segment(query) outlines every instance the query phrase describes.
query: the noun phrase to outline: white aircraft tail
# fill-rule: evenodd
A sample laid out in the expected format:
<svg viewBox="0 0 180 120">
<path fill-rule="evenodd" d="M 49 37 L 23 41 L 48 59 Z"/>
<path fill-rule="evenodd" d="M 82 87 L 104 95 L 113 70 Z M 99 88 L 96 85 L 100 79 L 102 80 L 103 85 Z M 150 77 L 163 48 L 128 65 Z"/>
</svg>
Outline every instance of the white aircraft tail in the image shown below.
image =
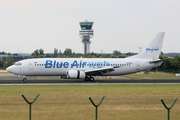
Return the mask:
<svg viewBox="0 0 180 120">
<path fill-rule="evenodd" d="M 148 59 L 156 60 L 159 59 L 159 54 L 160 56 L 163 41 L 165 34 L 165 32 L 159 32 L 152 40 L 147 46 L 147 47 L 142 50 L 142 52 L 134 56 L 131 57 L 133 58 Z"/>
</svg>

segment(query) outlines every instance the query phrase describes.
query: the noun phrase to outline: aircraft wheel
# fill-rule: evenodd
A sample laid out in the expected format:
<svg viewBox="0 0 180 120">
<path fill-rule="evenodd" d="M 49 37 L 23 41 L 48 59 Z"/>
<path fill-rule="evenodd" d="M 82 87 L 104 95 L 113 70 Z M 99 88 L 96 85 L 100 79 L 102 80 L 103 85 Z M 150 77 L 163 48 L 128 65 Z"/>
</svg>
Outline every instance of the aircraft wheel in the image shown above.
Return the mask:
<svg viewBox="0 0 180 120">
<path fill-rule="evenodd" d="M 85 81 L 90 81 L 92 79 L 90 77 L 86 76 L 84 80 Z"/>
<path fill-rule="evenodd" d="M 28 80 L 25 78 L 23 78 L 23 82 L 26 82 Z"/>
<path fill-rule="evenodd" d="M 90 77 L 90 81 L 94 81 L 94 77 Z"/>
</svg>

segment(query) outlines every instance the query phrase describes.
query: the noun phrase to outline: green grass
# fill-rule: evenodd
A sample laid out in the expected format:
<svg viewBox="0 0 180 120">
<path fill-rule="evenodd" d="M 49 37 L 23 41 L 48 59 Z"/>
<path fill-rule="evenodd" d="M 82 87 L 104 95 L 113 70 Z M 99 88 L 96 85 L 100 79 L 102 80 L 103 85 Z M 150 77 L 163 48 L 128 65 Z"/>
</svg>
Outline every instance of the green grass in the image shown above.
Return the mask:
<svg viewBox="0 0 180 120">
<path fill-rule="evenodd" d="M 158 72 L 154 73 L 156 72 L 150 72 L 147 74 L 143 74 L 145 73 L 137 74 L 139 73 L 134 74 L 124 75 L 124 77 L 126 77 L 128 79 L 180 79 L 180 76 L 175 76 L 177 75 L 170 73 Z"/>
<path fill-rule="evenodd" d="M 29 106 L 24 100 L 21 95 L 23 94 L 29 101 L 33 101 L 37 94 L 41 94 L 32 106 L 32 119 L 35 120 L 94 120 L 94 115 L 95 109 L 88 98 L 89 95 L 94 100 L 97 105 L 104 94 L 105 98 L 102 103 L 99 107 L 99 120 L 137 120 L 163 120 L 167 119 L 167 110 L 163 106 L 160 100 L 161 97 L 169 107 L 174 99 L 175 98 L 180 98 L 180 84 L 176 84 L 168 85 L 169 84 L 159 85 L 153 84 L 151 85 L 44 85 L 40 86 L 36 85 L 28 85 L 24 86 L 20 85 L 10 86 L 0 86 L 0 120 L 23 120 L 28 119 L 29 110 Z M 180 103 L 178 99 L 171 111 L 171 119 L 176 120 L 180 120 Z"/>
</svg>

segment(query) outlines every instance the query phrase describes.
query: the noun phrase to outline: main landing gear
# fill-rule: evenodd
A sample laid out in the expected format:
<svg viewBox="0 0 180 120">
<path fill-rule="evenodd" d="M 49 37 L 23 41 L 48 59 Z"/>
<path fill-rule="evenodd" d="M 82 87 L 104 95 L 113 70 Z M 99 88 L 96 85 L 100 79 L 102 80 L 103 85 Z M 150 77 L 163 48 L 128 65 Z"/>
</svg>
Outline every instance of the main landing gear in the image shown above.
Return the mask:
<svg viewBox="0 0 180 120">
<path fill-rule="evenodd" d="M 94 77 L 90 76 L 86 76 L 84 80 L 85 81 L 94 81 Z"/>
<path fill-rule="evenodd" d="M 23 78 L 23 82 L 27 82 L 27 78 Z"/>
</svg>

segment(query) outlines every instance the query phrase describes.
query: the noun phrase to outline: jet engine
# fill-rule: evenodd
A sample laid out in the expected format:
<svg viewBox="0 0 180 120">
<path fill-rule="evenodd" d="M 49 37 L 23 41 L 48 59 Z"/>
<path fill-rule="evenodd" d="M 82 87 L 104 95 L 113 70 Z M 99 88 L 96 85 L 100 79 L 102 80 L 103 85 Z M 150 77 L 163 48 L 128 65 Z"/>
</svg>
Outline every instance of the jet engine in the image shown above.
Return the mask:
<svg viewBox="0 0 180 120">
<path fill-rule="evenodd" d="M 84 79 L 86 75 L 85 72 L 77 70 L 69 70 L 67 73 L 67 78 L 73 78 L 80 79 Z"/>
</svg>

